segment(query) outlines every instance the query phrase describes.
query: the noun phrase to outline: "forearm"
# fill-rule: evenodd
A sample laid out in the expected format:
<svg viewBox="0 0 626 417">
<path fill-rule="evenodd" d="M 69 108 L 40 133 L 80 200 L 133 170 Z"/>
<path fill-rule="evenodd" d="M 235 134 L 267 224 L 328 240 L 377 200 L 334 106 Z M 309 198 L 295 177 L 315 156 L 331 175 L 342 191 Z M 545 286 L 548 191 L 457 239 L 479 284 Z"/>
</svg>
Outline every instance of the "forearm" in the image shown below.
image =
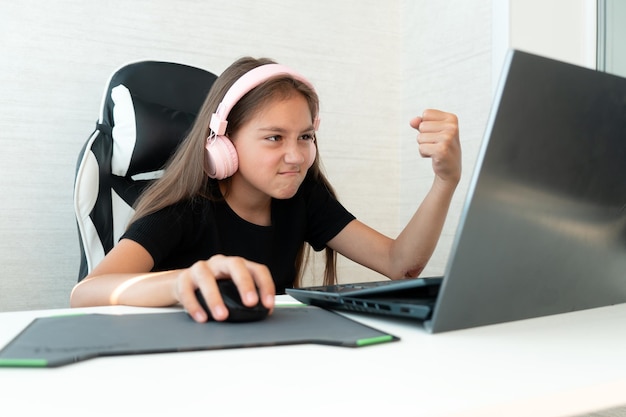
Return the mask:
<svg viewBox="0 0 626 417">
<path fill-rule="evenodd" d="M 435 249 L 445 223 L 452 198 L 457 185 L 457 181 L 444 181 L 436 177 L 429 192 L 407 225 L 391 245 L 390 252 L 390 259 L 393 266 L 390 278 L 395 279 L 419 275 L 430 259 Z"/>
<path fill-rule="evenodd" d="M 173 305 L 178 302 L 175 295 L 175 281 L 179 271 L 166 271 L 168 272 L 131 274 L 111 274 L 87 277 L 73 288 L 70 299 L 70 306 L 75 307 L 80 307 L 104 305 L 127 305 L 159 307 Z"/>
</svg>

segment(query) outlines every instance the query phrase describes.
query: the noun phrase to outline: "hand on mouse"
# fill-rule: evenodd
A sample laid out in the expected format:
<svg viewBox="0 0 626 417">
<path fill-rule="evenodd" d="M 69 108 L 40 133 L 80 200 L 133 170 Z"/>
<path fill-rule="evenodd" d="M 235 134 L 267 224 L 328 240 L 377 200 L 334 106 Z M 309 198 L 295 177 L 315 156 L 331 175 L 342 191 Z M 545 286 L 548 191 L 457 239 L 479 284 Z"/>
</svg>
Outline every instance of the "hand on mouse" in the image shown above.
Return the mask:
<svg viewBox="0 0 626 417">
<path fill-rule="evenodd" d="M 232 257 L 221 255 L 216 255 L 207 260 L 194 263 L 191 267 L 181 270 L 175 282 L 174 294 L 176 298 L 196 322 L 206 322 L 208 317 L 194 293 L 195 289 L 200 289 L 215 321 L 224 321 L 228 316 L 228 310 L 223 301 L 218 288 L 217 279 L 232 279 L 239 291 L 243 304 L 249 307 L 254 307 L 259 301 L 272 312 L 274 306 L 275 286 L 268 268 L 264 265 L 253 262 L 240 257 Z"/>
</svg>

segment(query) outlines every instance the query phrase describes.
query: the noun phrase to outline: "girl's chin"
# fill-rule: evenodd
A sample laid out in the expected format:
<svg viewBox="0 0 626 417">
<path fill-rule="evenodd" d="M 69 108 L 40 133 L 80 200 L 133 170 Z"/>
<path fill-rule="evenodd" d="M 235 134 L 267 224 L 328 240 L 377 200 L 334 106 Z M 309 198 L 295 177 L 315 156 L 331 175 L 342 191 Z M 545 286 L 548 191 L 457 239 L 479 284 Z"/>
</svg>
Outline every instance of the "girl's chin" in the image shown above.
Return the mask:
<svg viewBox="0 0 626 417">
<path fill-rule="evenodd" d="M 278 199 L 287 199 L 291 198 L 295 196 L 299 188 L 299 183 L 298 186 L 295 186 L 278 190 L 274 193 L 272 195 L 273 198 Z"/>
<path fill-rule="evenodd" d="M 283 192 L 277 193 L 274 195 L 272 195 L 273 198 L 281 200 L 282 199 L 289 199 L 293 197 L 294 197 L 297 192 L 297 188 L 295 191 L 291 192 Z"/>
</svg>

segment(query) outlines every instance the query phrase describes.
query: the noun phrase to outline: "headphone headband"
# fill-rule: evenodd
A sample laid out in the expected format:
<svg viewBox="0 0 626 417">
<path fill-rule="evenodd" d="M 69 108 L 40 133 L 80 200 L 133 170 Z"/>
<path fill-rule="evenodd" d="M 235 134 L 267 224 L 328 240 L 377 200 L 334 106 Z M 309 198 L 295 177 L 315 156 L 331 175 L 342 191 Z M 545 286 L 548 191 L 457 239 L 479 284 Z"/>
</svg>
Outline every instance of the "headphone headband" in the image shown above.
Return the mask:
<svg viewBox="0 0 626 417">
<path fill-rule="evenodd" d="M 288 67 L 278 64 L 266 64 L 255 68 L 249 71 L 239 78 L 229 89 L 216 110 L 212 115 L 209 126 L 213 133 L 219 136 L 225 134 L 227 123 L 227 117 L 231 110 L 242 97 L 257 86 L 269 79 L 275 76 L 282 75 L 288 75 L 305 84 L 310 88 L 315 91 L 313 85 L 303 76 Z M 314 122 L 315 131 L 318 129 L 319 121 L 318 115 L 315 115 Z"/>
</svg>

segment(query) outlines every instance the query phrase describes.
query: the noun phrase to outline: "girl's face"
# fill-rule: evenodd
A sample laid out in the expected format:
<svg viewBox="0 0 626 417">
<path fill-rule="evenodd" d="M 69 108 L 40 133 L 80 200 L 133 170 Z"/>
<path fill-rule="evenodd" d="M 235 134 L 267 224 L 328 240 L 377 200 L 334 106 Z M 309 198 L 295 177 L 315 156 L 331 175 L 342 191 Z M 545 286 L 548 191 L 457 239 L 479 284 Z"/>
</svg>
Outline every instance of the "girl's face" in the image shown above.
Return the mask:
<svg viewBox="0 0 626 417">
<path fill-rule="evenodd" d="M 232 178 L 232 191 L 237 193 L 243 191 L 250 199 L 272 197 L 278 199 L 286 199 L 294 196 L 305 177 L 308 169 L 308 163 L 314 156 L 314 129 L 310 110 L 306 100 L 300 93 L 294 93 L 291 97 L 271 101 L 230 137 L 238 154 L 239 168 Z"/>
</svg>

